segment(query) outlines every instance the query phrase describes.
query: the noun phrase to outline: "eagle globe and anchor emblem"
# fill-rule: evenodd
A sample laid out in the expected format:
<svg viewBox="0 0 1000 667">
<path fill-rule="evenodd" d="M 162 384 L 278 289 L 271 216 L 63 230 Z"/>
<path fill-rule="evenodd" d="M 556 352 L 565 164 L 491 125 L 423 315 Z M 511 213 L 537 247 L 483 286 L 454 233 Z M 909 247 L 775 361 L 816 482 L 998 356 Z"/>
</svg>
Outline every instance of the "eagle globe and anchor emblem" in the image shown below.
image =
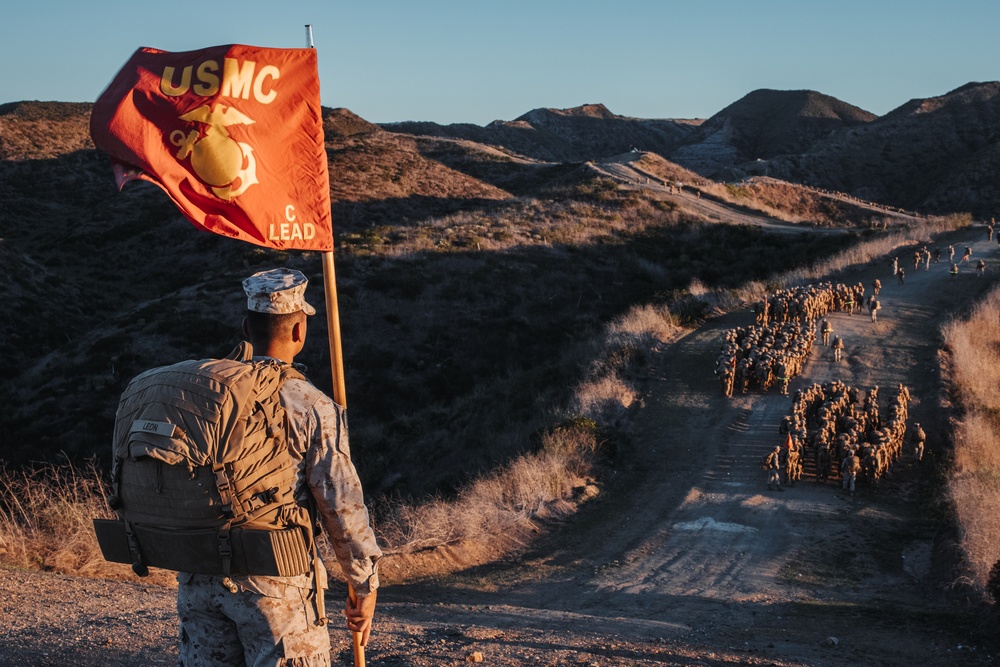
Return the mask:
<svg viewBox="0 0 1000 667">
<path fill-rule="evenodd" d="M 253 185 L 259 183 L 256 177 L 256 160 L 251 146 L 244 142 L 238 142 L 229 135 L 227 126 L 241 124 L 248 125 L 256 122 L 233 107 L 220 104 L 204 105 L 180 116 L 180 120 L 202 123 L 208 127 L 203 133 L 196 129 L 186 133 L 182 130 L 175 130 L 170 135 L 170 142 L 179 149 L 175 155 L 178 160 L 190 159 L 191 165 L 199 179 L 210 186 L 214 194 L 227 202 L 242 194 Z"/>
</svg>

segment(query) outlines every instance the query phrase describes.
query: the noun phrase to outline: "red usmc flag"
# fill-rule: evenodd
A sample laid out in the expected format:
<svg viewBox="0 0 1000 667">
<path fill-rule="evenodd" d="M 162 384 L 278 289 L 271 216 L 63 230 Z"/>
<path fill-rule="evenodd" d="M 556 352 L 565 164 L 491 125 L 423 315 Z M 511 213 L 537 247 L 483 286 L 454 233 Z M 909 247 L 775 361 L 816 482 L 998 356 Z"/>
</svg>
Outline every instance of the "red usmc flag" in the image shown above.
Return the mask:
<svg viewBox="0 0 1000 667">
<path fill-rule="evenodd" d="M 119 188 L 132 179 L 144 179 L 162 187 L 195 227 L 275 249 L 333 250 L 329 190 L 329 177 L 322 125 L 316 53 L 314 49 L 274 49 L 230 44 L 189 52 L 172 53 L 149 48 L 138 49 L 94 104 L 90 130 L 95 145 L 110 154 Z"/>
</svg>

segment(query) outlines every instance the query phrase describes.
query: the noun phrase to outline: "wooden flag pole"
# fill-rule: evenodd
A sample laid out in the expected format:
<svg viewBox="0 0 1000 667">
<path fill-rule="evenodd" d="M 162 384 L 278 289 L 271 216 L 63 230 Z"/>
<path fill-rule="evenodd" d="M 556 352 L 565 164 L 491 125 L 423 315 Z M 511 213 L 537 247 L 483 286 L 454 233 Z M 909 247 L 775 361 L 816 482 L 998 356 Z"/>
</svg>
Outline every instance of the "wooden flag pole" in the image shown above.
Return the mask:
<svg viewBox="0 0 1000 667">
<path fill-rule="evenodd" d="M 361 643 L 361 632 L 352 632 L 352 640 L 354 660 L 354 667 L 366 667 L 365 650 Z M 357 596 L 352 586 L 348 582 L 348 590 L 350 599 L 353 605 L 357 606 Z"/>
<path fill-rule="evenodd" d="M 333 251 L 323 252 L 323 265 L 325 298 L 328 326 L 334 401 L 346 409 L 347 406 L 339 315 L 335 277 Z M 314 48 L 312 24 L 305 24 L 307 48 Z"/>
<path fill-rule="evenodd" d="M 333 251 L 323 252 L 323 263 L 325 298 L 328 326 L 334 401 L 346 409 L 346 389 L 344 377 L 338 302 L 336 288 Z M 314 48 L 312 24 L 305 24 L 307 48 Z"/>
<path fill-rule="evenodd" d="M 347 407 L 345 376 L 341 340 L 341 334 L 334 265 L 334 254 L 332 250 L 323 252 L 323 265 L 325 300 L 327 319 L 334 401 L 346 410 Z M 361 643 L 362 633 L 352 632 L 354 667 L 366 667 L 365 651 Z M 305 26 L 308 48 L 314 48 L 311 23 Z M 357 595 L 349 582 L 348 591 L 352 604 L 357 605 Z"/>
<path fill-rule="evenodd" d="M 347 405 L 343 358 L 341 342 L 341 333 L 334 267 L 334 259 L 332 251 L 323 252 L 323 266 L 325 297 L 327 316 L 333 385 L 333 397 L 335 402 L 346 409 Z"/>
<path fill-rule="evenodd" d="M 330 344 L 330 371 L 333 375 L 333 400 L 343 408 L 347 409 L 347 387 L 344 383 L 344 356 L 340 344 L 340 309 L 337 303 L 337 280 L 333 270 L 333 250 L 323 253 L 323 290 L 326 295 L 326 322 Z M 311 49 L 316 48 L 312 40 L 312 23 L 306 23 L 306 48 Z"/>
<path fill-rule="evenodd" d="M 331 364 L 333 395 L 334 401 L 346 409 L 346 387 L 344 377 L 338 302 L 337 297 L 333 254 L 332 250 L 323 253 L 323 266 L 325 301 L 327 317 L 329 345 Z M 307 48 L 314 48 L 312 24 L 305 24 Z"/>
</svg>

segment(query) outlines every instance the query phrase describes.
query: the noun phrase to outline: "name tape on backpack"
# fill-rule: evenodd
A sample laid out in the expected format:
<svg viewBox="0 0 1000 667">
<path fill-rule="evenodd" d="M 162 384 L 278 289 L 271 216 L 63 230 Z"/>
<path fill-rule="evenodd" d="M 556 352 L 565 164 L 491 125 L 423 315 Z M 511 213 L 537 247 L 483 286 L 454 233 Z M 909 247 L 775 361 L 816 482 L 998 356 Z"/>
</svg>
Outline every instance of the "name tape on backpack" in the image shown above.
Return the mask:
<svg viewBox="0 0 1000 667">
<path fill-rule="evenodd" d="M 149 433 L 167 437 L 173 437 L 176 428 L 174 424 L 149 420 L 134 420 L 129 432 L 132 433 L 138 432 Z"/>
</svg>

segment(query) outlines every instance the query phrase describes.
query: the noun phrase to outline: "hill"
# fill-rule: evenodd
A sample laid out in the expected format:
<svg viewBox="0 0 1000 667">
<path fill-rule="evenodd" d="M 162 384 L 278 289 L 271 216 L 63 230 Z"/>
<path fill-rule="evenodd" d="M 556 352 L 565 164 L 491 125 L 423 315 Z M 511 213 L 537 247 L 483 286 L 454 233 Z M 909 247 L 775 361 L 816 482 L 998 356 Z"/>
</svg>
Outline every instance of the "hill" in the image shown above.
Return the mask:
<svg viewBox="0 0 1000 667">
<path fill-rule="evenodd" d="M 982 216 L 993 216 L 1000 205 L 1000 196 L 991 173 L 999 164 L 1000 118 L 1000 82 L 969 84 L 939 97 L 911 100 L 877 120 L 836 133 L 799 155 L 786 155 L 769 163 L 769 173 L 780 178 L 810 183 L 898 206 L 935 212 L 963 210 Z"/>
<path fill-rule="evenodd" d="M 345 138 L 358 135 L 373 134 L 379 132 L 380 128 L 376 125 L 368 122 L 347 109 L 341 108 L 328 109 L 324 107 L 323 114 L 323 124 L 324 134 L 327 139 Z"/>
<path fill-rule="evenodd" d="M 40 159 L 53 157 L 74 151 L 94 147 L 89 137 L 89 118 L 92 105 L 83 103 L 37 102 L 16 102 L 0 105 L 0 160 Z"/>
<path fill-rule="evenodd" d="M 869 123 L 875 119 L 875 115 L 829 96 L 810 90 L 784 91 L 761 89 L 748 94 L 711 117 L 690 134 L 670 155 L 672 159 L 705 175 L 715 176 L 729 172 L 732 167 L 744 169 L 744 163 L 768 159 L 778 155 L 806 153 L 816 142 L 844 129 Z"/>
<path fill-rule="evenodd" d="M 467 124 L 443 126 L 431 123 L 415 123 L 411 122 L 384 124 L 383 128 L 401 133 L 467 139 L 478 143 L 503 147 L 522 155 L 541 160 L 559 162 L 579 162 L 626 152 L 634 148 L 666 155 L 698 124 L 698 120 L 653 120 L 630 118 L 614 114 L 601 104 L 591 104 L 569 109 L 534 109 L 512 121 L 495 121 L 484 127 Z"/>
<path fill-rule="evenodd" d="M 992 175 L 1000 164 L 997 142 L 1000 132 L 997 97 L 1000 82 L 972 83 L 938 97 L 910 100 L 882 118 L 830 96 L 814 91 L 755 90 L 706 120 L 649 120 L 617 116 L 598 103 L 569 109 L 535 109 L 511 121 L 495 121 L 485 127 L 467 124 L 443 126 L 432 123 L 408 122 L 382 125 L 384 129 L 412 135 L 466 140 L 542 161 L 567 162 L 599 161 L 634 149 L 656 154 L 704 178 L 735 182 L 758 175 L 841 193 L 889 207 L 940 214 L 963 210 L 982 217 L 994 217 L 1000 208 L 1000 195 Z"/>
</svg>

